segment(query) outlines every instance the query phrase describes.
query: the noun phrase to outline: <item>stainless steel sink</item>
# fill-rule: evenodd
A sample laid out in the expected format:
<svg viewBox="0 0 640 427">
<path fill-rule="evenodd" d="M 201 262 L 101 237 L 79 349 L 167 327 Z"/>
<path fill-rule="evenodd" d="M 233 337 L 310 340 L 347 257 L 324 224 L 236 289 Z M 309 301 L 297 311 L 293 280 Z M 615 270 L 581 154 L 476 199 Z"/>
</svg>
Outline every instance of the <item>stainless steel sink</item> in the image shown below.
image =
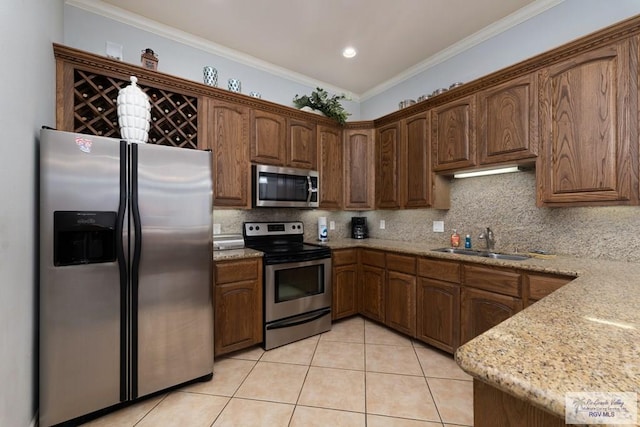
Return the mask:
<svg viewBox="0 0 640 427">
<path fill-rule="evenodd" d="M 517 261 L 529 259 L 530 257 L 526 255 L 516 254 L 506 254 L 502 253 L 490 252 L 478 250 L 457 248 L 452 248 L 443 248 L 433 249 L 433 251 L 439 252 L 456 254 L 472 256 L 477 256 L 496 259 Z"/>
</svg>

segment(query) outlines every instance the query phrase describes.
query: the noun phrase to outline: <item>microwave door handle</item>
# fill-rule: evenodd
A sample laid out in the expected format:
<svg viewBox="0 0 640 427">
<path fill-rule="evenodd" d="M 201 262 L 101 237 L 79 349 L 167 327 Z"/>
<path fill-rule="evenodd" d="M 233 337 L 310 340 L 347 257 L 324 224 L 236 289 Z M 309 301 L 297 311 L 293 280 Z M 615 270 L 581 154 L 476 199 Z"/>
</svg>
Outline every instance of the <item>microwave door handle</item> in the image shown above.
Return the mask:
<svg viewBox="0 0 640 427">
<path fill-rule="evenodd" d="M 308 194 L 306 202 L 309 204 L 311 200 L 312 194 L 315 190 L 313 189 L 312 184 L 311 178 L 310 176 L 306 176 L 307 180 L 308 189 L 307 194 Z"/>
</svg>

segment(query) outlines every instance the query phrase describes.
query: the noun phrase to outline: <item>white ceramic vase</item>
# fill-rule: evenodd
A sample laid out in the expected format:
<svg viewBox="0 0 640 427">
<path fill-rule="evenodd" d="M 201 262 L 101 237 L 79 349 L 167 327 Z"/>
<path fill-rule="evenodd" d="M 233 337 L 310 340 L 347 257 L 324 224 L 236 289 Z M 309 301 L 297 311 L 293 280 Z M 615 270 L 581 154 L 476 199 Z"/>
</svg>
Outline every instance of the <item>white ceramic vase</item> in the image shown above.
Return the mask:
<svg viewBox="0 0 640 427">
<path fill-rule="evenodd" d="M 120 90 L 117 99 L 117 111 L 121 137 L 129 142 L 136 143 L 146 143 L 148 139 L 148 133 L 150 126 L 150 104 L 148 96 L 136 85 L 137 79 L 134 75 L 130 77 L 131 84 L 121 89 Z"/>
</svg>

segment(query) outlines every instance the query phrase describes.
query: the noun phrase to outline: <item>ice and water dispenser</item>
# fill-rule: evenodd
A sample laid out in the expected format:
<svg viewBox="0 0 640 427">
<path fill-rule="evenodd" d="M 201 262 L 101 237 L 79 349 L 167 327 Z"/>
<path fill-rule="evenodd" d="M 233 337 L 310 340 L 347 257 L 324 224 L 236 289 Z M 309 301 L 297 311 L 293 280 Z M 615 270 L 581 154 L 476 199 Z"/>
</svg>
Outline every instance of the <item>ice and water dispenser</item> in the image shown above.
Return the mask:
<svg viewBox="0 0 640 427">
<path fill-rule="evenodd" d="M 54 266 L 62 266 L 109 262 L 116 261 L 116 224 L 117 212 L 75 211 L 55 211 L 54 216 Z"/>
</svg>

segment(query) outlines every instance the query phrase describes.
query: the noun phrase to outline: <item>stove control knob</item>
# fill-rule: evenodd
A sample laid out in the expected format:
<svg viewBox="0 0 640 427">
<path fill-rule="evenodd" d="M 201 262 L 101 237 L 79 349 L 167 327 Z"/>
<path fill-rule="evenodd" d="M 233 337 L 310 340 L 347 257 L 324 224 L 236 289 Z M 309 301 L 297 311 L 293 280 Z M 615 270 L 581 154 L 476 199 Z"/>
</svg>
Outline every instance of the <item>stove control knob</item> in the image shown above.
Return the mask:
<svg viewBox="0 0 640 427">
<path fill-rule="evenodd" d="M 297 225 L 297 229 L 300 230 L 301 228 L 301 226 L 299 225 Z"/>
<path fill-rule="evenodd" d="M 249 230 L 252 231 L 253 231 L 254 227 L 253 229 L 253 226 L 249 226 Z"/>
<path fill-rule="evenodd" d="M 260 226 L 257 226 L 255 227 L 256 231 L 260 230 Z"/>
</svg>

